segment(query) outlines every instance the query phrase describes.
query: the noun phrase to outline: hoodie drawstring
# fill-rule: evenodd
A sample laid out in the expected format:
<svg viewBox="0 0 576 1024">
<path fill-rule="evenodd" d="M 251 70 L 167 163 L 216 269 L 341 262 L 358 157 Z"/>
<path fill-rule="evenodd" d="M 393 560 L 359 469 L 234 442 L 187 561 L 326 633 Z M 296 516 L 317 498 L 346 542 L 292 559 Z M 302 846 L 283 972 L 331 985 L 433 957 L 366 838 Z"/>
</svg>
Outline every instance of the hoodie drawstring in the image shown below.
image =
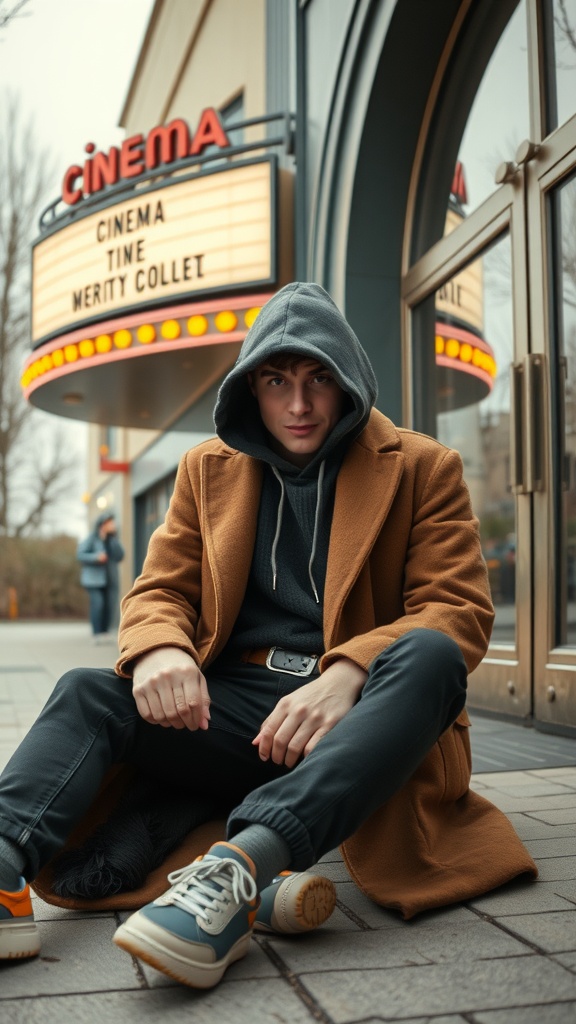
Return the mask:
<svg viewBox="0 0 576 1024">
<path fill-rule="evenodd" d="M 308 572 L 314 596 L 317 604 L 321 603 L 313 575 L 313 564 L 316 553 L 322 501 L 322 494 L 325 466 L 325 460 L 321 461 L 319 468 L 317 486 L 317 493 L 313 535 L 311 551 L 308 567 Z M 276 529 L 271 552 L 271 564 L 273 579 L 273 590 L 276 590 L 277 576 L 277 562 L 276 555 L 281 531 L 285 498 L 285 486 L 283 478 L 277 467 L 272 464 L 271 468 L 280 485 L 281 493 L 278 508 Z"/>
<path fill-rule="evenodd" d="M 276 552 L 279 540 L 282 522 L 285 497 L 285 487 L 283 479 L 280 473 L 276 467 L 272 465 L 271 467 L 274 474 L 278 480 L 281 488 L 281 494 L 277 512 L 277 521 L 276 530 L 272 546 L 271 557 L 271 563 L 273 578 L 273 590 L 276 590 L 277 574 Z"/>
<path fill-rule="evenodd" d="M 318 531 L 320 517 L 322 490 L 325 466 L 325 460 L 322 460 L 319 469 L 317 487 L 317 497 L 314 524 L 314 528 L 312 546 L 308 569 L 309 577 L 311 582 L 312 588 L 317 604 L 321 603 L 318 594 L 313 575 L 313 563 L 316 552 Z"/>
</svg>

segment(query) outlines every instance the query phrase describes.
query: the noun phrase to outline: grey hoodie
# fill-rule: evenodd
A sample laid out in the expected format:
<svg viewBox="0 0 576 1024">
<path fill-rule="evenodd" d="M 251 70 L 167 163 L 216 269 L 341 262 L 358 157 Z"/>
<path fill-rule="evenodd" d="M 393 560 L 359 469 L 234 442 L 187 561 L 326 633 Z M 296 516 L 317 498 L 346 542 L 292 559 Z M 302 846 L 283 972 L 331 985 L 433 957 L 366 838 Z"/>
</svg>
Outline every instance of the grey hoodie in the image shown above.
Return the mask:
<svg viewBox="0 0 576 1024">
<path fill-rule="evenodd" d="M 351 328 L 327 292 L 315 283 L 293 283 L 280 290 L 263 308 L 246 337 L 235 364 L 220 387 L 213 416 L 218 435 L 227 445 L 266 463 L 259 511 L 257 535 L 249 583 L 242 609 L 228 647 L 237 650 L 279 645 L 315 654 L 322 650 L 322 602 L 336 480 L 346 448 L 365 426 L 377 395 L 377 383 L 369 359 Z M 247 379 L 248 372 L 286 352 L 316 359 L 328 369 L 348 397 L 342 417 L 305 469 L 298 468 L 274 451 Z"/>
<path fill-rule="evenodd" d="M 345 437 L 349 443 L 365 426 L 378 391 L 375 375 L 367 356 L 354 332 L 328 293 L 318 284 L 295 282 L 284 287 L 266 303 L 246 337 L 234 366 L 221 384 L 214 411 L 214 420 L 218 436 L 231 447 L 285 469 L 294 468 L 272 452 L 259 412 L 258 405 L 249 388 L 246 374 L 274 357 L 291 351 L 317 360 L 332 372 L 337 382 L 350 397 L 352 403 L 312 462 L 302 471 L 305 475 L 316 474 L 319 462 Z"/>
</svg>

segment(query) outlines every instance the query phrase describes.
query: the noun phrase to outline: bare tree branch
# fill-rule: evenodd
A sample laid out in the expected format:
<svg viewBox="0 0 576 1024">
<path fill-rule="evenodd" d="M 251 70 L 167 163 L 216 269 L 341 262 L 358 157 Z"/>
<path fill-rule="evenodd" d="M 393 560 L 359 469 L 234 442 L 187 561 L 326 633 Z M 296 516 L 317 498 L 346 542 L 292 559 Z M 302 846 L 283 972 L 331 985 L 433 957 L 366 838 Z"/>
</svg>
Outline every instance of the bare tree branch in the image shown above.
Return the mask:
<svg viewBox="0 0 576 1024">
<path fill-rule="evenodd" d="M 36 219 L 51 176 L 50 164 L 46 154 L 36 148 L 32 122 L 22 123 L 18 100 L 9 95 L 0 106 L 0 535 L 28 535 L 40 530 L 50 509 L 68 494 L 77 471 L 76 458 L 66 455 L 66 442 L 61 431 L 41 429 L 42 447 L 33 435 L 33 429 L 42 415 L 25 402 L 20 386 L 20 377 L 24 355 L 30 344 L 29 302 L 30 280 L 30 244 L 35 233 Z"/>
<path fill-rule="evenodd" d="M 576 33 L 570 23 L 566 7 L 566 0 L 558 0 L 560 15 L 555 15 L 554 18 L 555 23 L 565 37 L 566 40 L 573 49 L 576 50 Z"/>
<path fill-rule="evenodd" d="M 21 15 L 23 9 L 29 2 L 29 0 L 12 0 L 11 4 L 7 5 L 4 0 L 0 0 L 0 31 L 5 28 L 6 28 L 10 21 Z"/>
<path fill-rule="evenodd" d="M 37 533 L 45 519 L 46 512 L 69 493 L 70 487 L 76 475 L 77 467 L 76 456 L 66 455 L 62 437 L 55 439 L 48 461 L 43 461 L 40 453 L 35 453 L 30 462 L 29 470 L 31 471 L 27 482 L 28 507 L 25 515 L 14 527 L 14 536 L 22 536 Z"/>
</svg>

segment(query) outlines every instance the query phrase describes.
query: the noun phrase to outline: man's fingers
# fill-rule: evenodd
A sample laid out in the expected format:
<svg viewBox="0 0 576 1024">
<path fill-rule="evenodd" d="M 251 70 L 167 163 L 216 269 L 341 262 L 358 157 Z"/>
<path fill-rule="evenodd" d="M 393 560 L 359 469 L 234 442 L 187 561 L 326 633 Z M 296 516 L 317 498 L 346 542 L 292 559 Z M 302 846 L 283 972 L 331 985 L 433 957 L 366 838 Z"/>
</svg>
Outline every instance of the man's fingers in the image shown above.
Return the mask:
<svg viewBox="0 0 576 1024">
<path fill-rule="evenodd" d="M 278 750 L 278 733 L 281 728 L 285 729 L 290 717 L 281 700 L 274 710 L 262 724 L 259 734 L 254 740 L 253 744 L 258 745 L 259 755 L 262 760 L 267 760 L 272 756 L 276 763 L 282 763 L 282 760 L 276 762 L 276 758 L 273 754 L 273 750 L 275 743 Z M 286 742 L 290 738 L 291 732 L 285 732 Z M 299 721 L 292 726 L 292 733 L 299 723 Z"/>
<path fill-rule="evenodd" d="M 306 747 L 318 727 L 308 718 L 295 731 L 290 728 L 279 730 L 274 739 L 271 757 L 275 764 L 286 764 L 290 769 L 303 755 Z"/>
<path fill-rule="evenodd" d="M 210 699 L 205 678 L 200 671 L 198 682 L 193 684 L 189 679 L 184 682 L 182 693 L 181 703 L 176 705 L 181 719 L 188 728 L 195 729 L 207 729 L 210 718 Z"/>
<path fill-rule="evenodd" d="M 302 713 L 296 713 L 281 720 L 276 728 L 273 715 L 265 722 L 258 736 L 254 742 L 258 744 L 260 757 L 264 760 L 271 758 L 275 764 L 285 764 L 289 767 L 293 766 L 302 754 L 307 743 L 318 728 L 319 724 L 315 715 L 306 717 L 302 721 Z"/>
<path fill-rule="evenodd" d="M 142 718 L 150 724 L 161 725 L 169 728 L 169 724 L 166 720 L 164 710 L 156 692 L 151 690 L 149 691 L 139 691 L 134 694 L 138 711 Z"/>
<path fill-rule="evenodd" d="M 199 728 L 207 729 L 210 718 L 210 699 L 205 678 L 195 665 L 194 672 L 185 672 L 166 670 L 157 671 L 143 682 L 134 685 L 134 695 L 139 713 L 147 722 L 177 729 L 187 728 L 193 731 Z"/>
</svg>

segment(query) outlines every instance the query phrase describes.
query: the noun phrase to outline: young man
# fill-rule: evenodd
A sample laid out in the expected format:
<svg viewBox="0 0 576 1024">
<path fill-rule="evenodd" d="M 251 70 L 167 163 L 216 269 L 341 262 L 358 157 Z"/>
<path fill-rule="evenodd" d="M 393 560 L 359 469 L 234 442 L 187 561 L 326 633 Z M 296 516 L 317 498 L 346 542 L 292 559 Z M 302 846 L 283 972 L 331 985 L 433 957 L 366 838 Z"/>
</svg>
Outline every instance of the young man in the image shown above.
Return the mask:
<svg viewBox="0 0 576 1024">
<path fill-rule="evenodd" d="M 307 883 L 299 874 L 278 881 L 280 871 L 303 872 L 339 843 L 353 877 L 373 898 L 408 915 L 482 892 L 535 867 L 502 814 L 468 790 L 470 771 L 464 707 L 467 676 L 486 652 L 493 614 L 477 530 L 458 454 L 425 436 L 398 429 L 373 407 L 377 389 L 372 367 L 353 332 L 328 295 L 315 284 L 291 284 L 268 301 L 244 342 L 238 361 L 221 386 L 214 413 L 218 438 L 191 450 L 182 460 L 166 522 L 153 536 L 142 574 L 124 601 L 117 672 L 79 670 L 67 674 L 0 779 L 0 889 L 4 889 L 4 955 L 17 931 L 18 902 L 28 910 L 19 874 L 31 879 L 57 851 L 94 796 L 106 771 L 113 762 L 128 762 L 183 793 L 227 804 L 227 840 L 213 845 L 203 857 L 169 875 L 171 889 L 132 915 L 116 932 L 116 944 L 190 986 L 210 987 L 219 981 L 228 965 L 248 952 L 253 921 L 282 928 L 281 904 L 289 904 L 297 930 Z"/>
</svg>

